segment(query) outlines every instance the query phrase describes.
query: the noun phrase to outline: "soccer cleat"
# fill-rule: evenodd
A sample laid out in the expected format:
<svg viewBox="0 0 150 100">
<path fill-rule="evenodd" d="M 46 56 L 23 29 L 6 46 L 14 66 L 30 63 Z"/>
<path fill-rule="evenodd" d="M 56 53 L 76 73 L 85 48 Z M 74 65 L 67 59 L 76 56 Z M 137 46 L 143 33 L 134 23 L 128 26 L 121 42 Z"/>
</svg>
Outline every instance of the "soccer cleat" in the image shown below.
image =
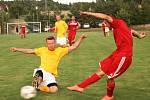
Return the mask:
<svg viewBox="0 0 150 100">
<path fill-rule="evenodd" d="M 110 97 L 106 95 L 107 96 L 105 96 L 100 100 L 113 100 L 113 96 L 111 97 Z"/>
<path fill-rule="evenodd" d="M 39 89 L 39 85 L 40 85 L 42 81 L 42 77 L 41 79 L 40 76 L 37 74 L 36 74 L 33 79 L 32 84 L 32 86 L 36 88 L 37 89 Z"/>
<path fill-rule="evenodd" d="M 84 88 L 82 88 L 76 85 L 75 85 L 71 87 L 67 87 L 68 90 L 75 91 L 82 93 L 84 90 Z"/>
</svg>

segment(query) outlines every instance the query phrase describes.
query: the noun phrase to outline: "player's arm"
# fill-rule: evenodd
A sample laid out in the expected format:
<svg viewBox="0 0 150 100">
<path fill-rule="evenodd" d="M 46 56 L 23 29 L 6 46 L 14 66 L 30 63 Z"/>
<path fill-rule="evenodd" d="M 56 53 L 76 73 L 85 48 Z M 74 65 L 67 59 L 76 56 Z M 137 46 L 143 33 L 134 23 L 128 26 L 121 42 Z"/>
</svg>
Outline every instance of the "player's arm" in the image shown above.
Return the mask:
<svg viewBox="0 0 150 100">
<path fill-rule="evenodd" d="M 11 46 L 10 51 L 15 52 L 21 52 L 27 54 L 35 54 L 35 53 L 34 49 L 22 48 L 18 48 L 12 47 Z"/>
<path fill-rule="evenodd" d="M 78 48 L 80 44 L 87 36 L 84 34 L 82 34 L 79 38 L 73 45 L 68 48 L 68 51 L 71 52 L 77 48 Z"/>
<path fill-rule="evenodd" d="M 82 15 L 93 16 L 99 18 L 104 19 L 111 23 L 113 20 L 111 16 L 101 13 L 97 13 L 87 12 L 81 12 L 80 15 Z"/>
<path fill-rule="evenodd" d="M 51 27 L 53 28 L 49 28 L 50 33 L 51 32 L 55 32 L 56 34 L 56 27 Z"/>
<path fill-rule="evenodd" d="M 68 28 L 68 25 L 65 21 L 64 24 L 64 26 L 67 32 Z"/>
<path fill-rule="evenodd" d="M 79 22 L 77 22 L 78 24 L 77 28 L 78 30 L 81 26 Z"/>
<path fill-rule="evenodd" d="M 55 21 L 55 26 L 51 28 L 50 27 L 50 31 L 56 33 L 57 32 L 56 23 Z"/>
<path fill-rule="evenodd" d="M 141 39 L 145 37 L 146 37 L 146 33 L 144 32 L 138 32 L 132 29 L 131 28 L 131 32 L 133 36 L 138 38 Z"/>
</svg>

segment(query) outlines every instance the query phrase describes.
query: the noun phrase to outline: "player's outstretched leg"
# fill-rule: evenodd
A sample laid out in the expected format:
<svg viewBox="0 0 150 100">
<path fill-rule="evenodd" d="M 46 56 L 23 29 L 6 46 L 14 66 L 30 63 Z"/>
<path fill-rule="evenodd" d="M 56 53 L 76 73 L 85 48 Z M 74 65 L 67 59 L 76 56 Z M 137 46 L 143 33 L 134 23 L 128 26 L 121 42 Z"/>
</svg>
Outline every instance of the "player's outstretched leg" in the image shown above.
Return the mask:
<svg viewBox="0 0 150 100">
<path fill-rule="evenodd" d="M 56 93 L 58 91 L 58 87 L 56 86 L 49 86 L 51 87 L 45 86 L 40 86 L 39 89 L 40 91 L 50 93 Z"/>
<path fill-rule="evenodd" d="M 110 97 L 106 95 L 100 100 L 113 100 L 113 97 Z"/>
<path fill-rule="evenodd" d="M 67 87 L 68 90 L 72 91 L 76 91 L 82 93 L 84 90 L 85 89 L 80 87 L 77 85 L 73 85 L 75 86 Z"/>
<path fill-rule="evenodd" d="M 101 79 L 101 78 L 104 74 L 105 73 L 101 71 L 99 72 L 98 72 L 89 77 L 80 83 L 76 85 L 69 87 L 67 87 L 68 90 L 75 91 L 82 93 L 87 86 L 93 83 L 94 83 L 100 79 Z"/>
<path fill-rule="evenodd" d="M 108 79 L 107 84 L 107 95 L 102 98 L 101 100 L 113 100 L 113 92 L 115 87 L 115 83 L 114 79 Z"/>
</svg>

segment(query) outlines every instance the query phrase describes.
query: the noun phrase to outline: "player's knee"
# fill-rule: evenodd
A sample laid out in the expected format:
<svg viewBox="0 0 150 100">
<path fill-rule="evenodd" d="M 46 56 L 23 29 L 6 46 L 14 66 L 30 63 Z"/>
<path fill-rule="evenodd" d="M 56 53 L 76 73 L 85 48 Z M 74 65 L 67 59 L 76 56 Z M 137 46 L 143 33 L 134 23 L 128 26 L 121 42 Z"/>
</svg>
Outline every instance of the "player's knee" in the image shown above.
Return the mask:
<svg viewBox="0 0 150 100">
<path fill-rule="evenodd" d="M 116 82 L 115 81 L 113 78 L 109 79 L 108 77 L 107 82 L 112 83 Z"/>
<path fill-rule="evenodd" d="M 114 79 L 108 79 L 107 82 L 107 88 L 114 88 L 115 87 L 115 83 Z"/>
<path fill-rule="evenodd" d="M 58 91 L 58 87 L 56 86 L 51 86 L 50 89 L 50 93 L 56 93 Z"/>
</svg>

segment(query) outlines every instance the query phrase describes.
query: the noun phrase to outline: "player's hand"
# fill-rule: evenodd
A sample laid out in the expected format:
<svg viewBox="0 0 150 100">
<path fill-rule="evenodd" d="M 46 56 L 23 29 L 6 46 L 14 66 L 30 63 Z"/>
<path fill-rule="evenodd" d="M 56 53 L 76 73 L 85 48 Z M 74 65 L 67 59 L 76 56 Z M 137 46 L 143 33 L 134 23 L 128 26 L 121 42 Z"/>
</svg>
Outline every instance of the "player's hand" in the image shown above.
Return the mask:
<svg viewBox="0 0 150 100">
<path fill-rule="evenodd" d="M 146 37 L 146 33 L 144 32 L 140 32 L 139 35 L 140 40 L 141 39 L 145 37 Z"/>
<path fill-rule="evenodd" d="M 82 39 L 82 40 L 88 37 L 86 36 L 88 35 L 83 34 L 79 37 Z"/>
<path fill-rule="evenodd" d="M 55 28 L 49 28 L 50 33 L 51 32 L 55 32 Z"/>
<path fill-rule="evenodd" d="M 10 51 L 15 52 L 17 51 L 17 48 L 13 47 L 12 48 L 11 46 Z"/>
</svg>

